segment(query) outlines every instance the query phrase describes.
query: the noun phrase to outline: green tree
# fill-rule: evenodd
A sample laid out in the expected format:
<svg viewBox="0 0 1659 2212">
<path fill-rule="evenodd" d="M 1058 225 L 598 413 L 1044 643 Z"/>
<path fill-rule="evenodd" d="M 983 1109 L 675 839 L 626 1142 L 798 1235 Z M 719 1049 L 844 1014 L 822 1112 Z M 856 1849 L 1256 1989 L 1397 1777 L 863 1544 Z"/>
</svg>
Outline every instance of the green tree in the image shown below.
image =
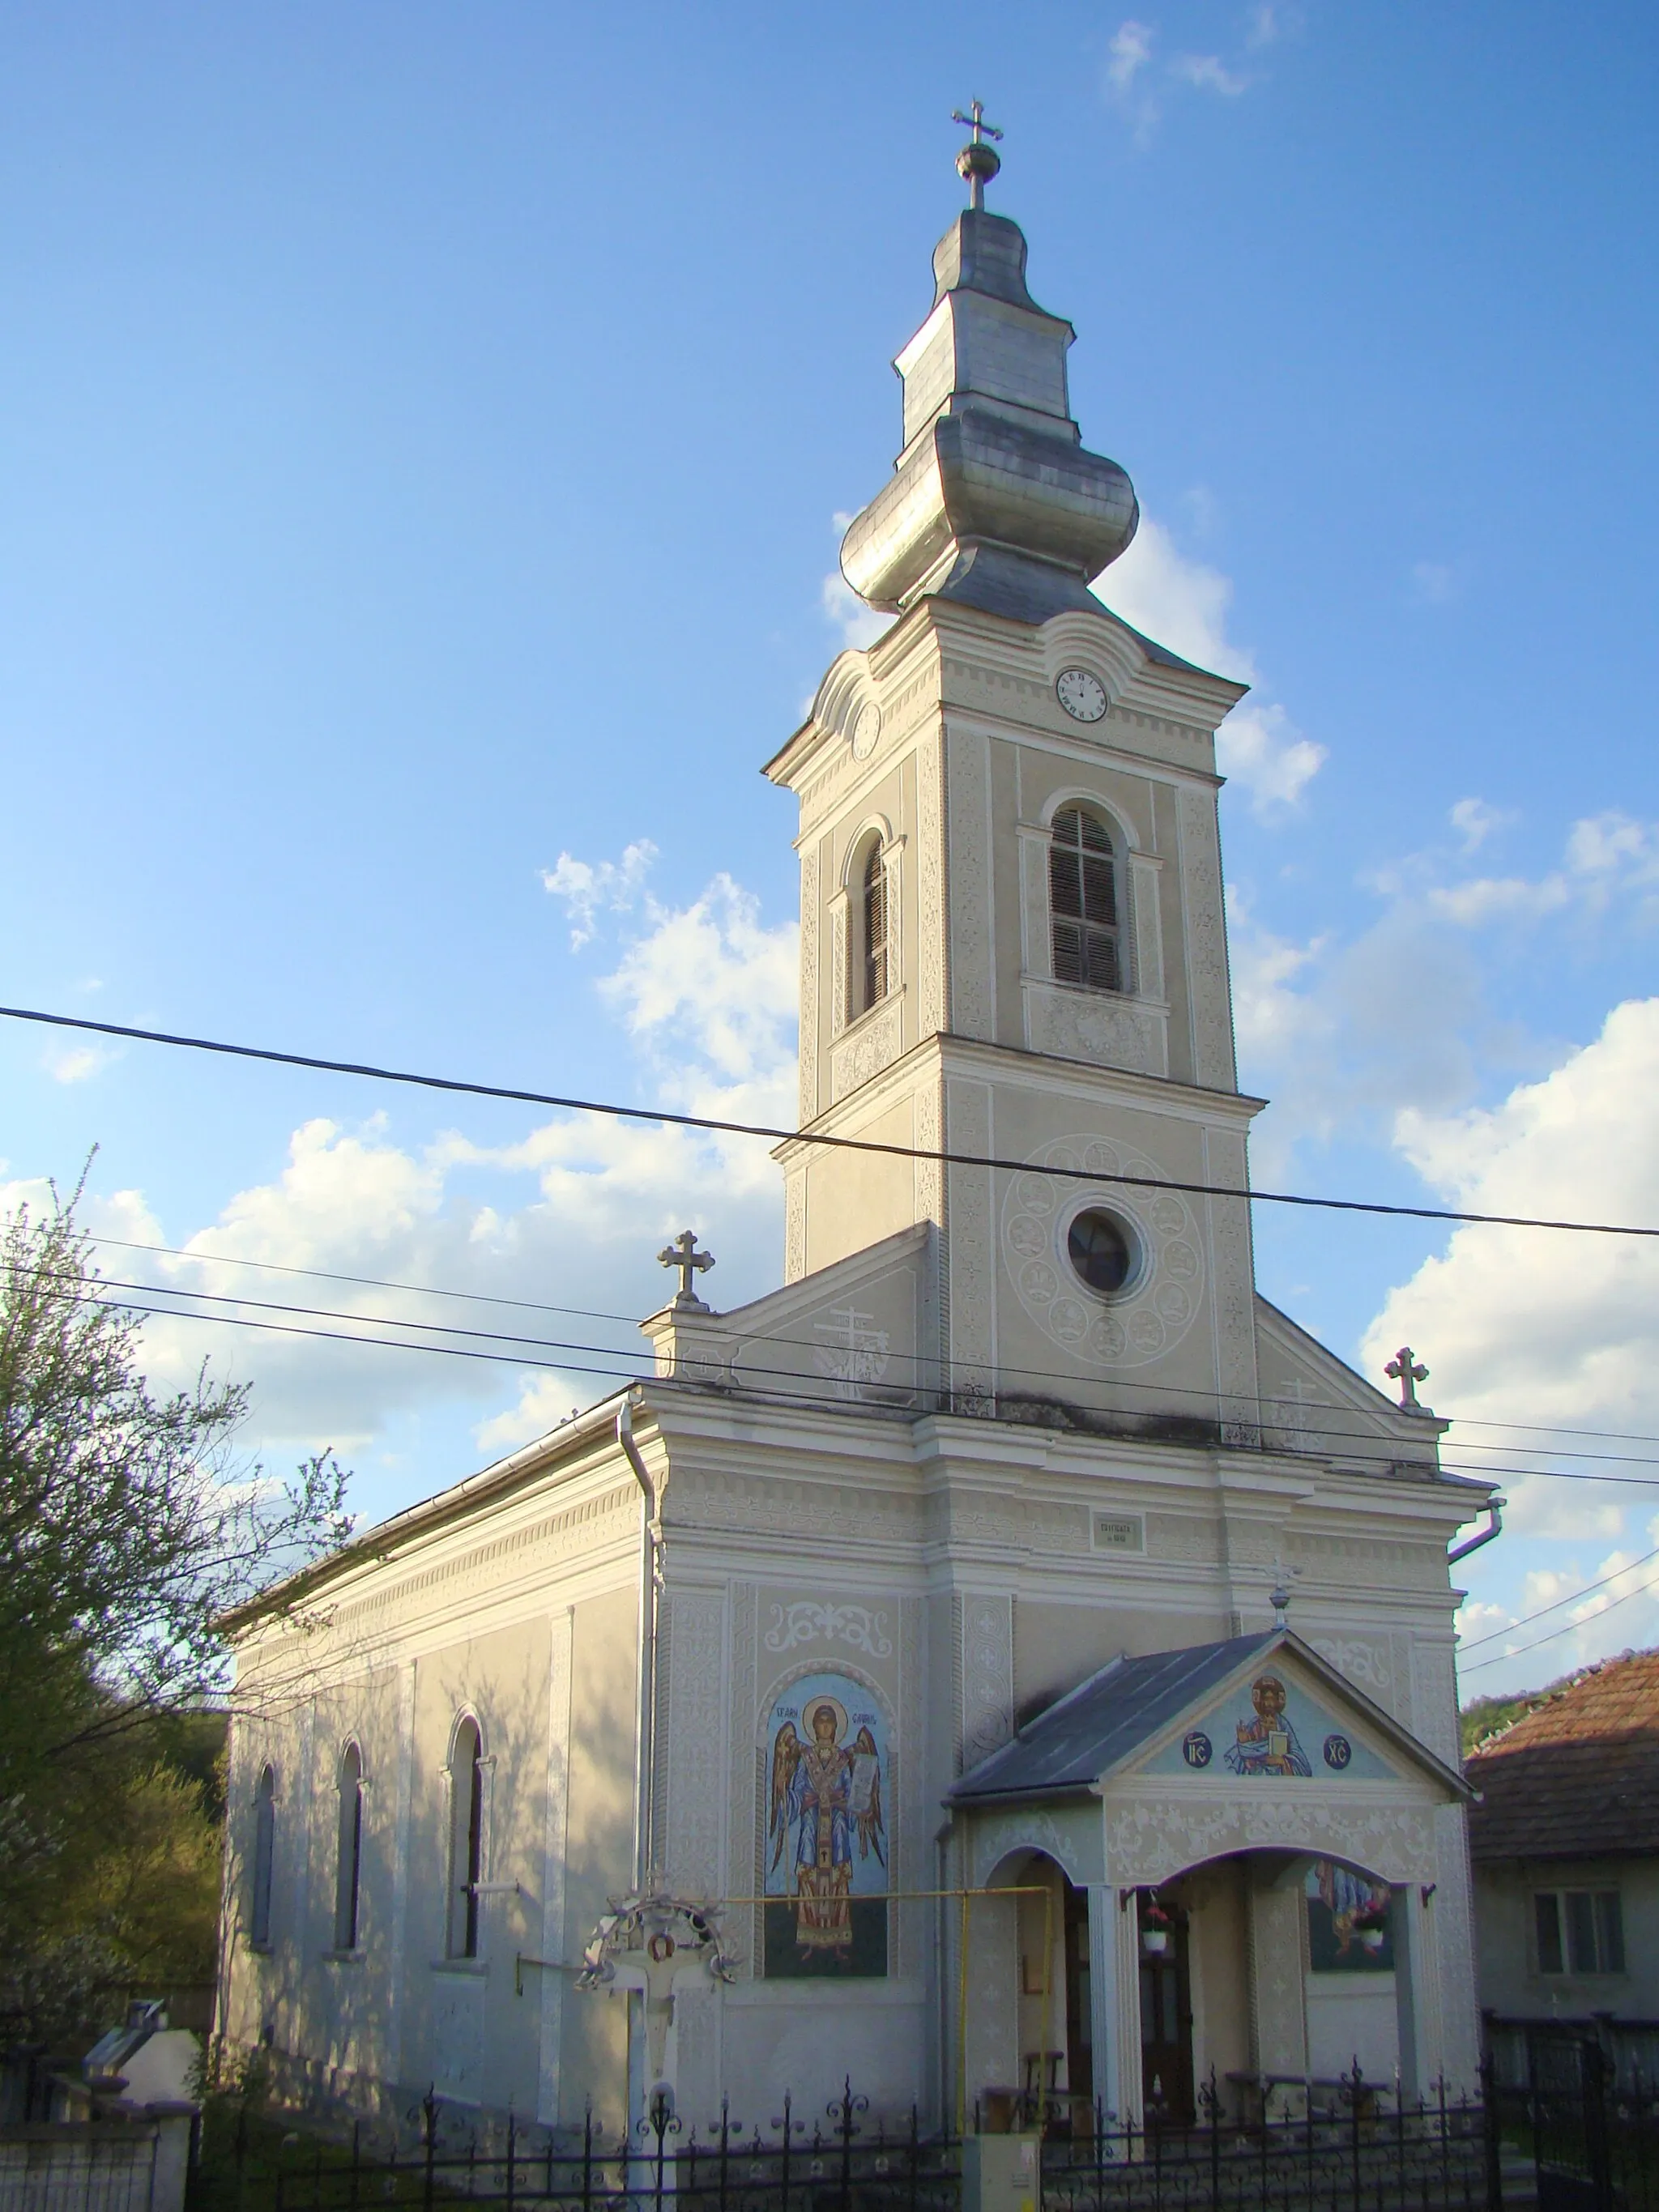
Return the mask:
<svg viewBox="0 0 1659 2212">
<path fill-rule="evenodd" d="M 79 1190 L 69 1203 L 14 1212 L 0 1241 L 0 2034 L 58 2033 L 88 2018 L 95 1986 L 118 1984 L 167 1948 L 111 1856 L 147 1872 L 149 1893 L 196 1900 L 184 1917 L 199 1929 L 207 1884 L 203 1834 L 214 1832 L 213 1792 L 192 1768 L 189 1717 L 222 1701 L 228 1668 L 216 1621 L 228 1609 L 339 1543 L 349 1532 L 343 1470 L 325 1452 L 283 1480 L 238 1460 L 234 1440 L 247 1411 L 247 1387 L 215 1383 L 204 1366 L 188 1391 L 152 1397 L 139 1365 L 140 1322 L 107 1297 L 75 1213 Z"/>
</svg>

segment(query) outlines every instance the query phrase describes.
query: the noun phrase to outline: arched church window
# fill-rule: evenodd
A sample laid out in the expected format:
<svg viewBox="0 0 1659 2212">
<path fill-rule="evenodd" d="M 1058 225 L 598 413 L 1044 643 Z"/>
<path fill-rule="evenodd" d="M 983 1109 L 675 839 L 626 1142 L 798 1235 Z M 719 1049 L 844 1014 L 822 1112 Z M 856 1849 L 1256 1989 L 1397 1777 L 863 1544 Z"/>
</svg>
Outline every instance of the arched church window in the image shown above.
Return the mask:
<svg viewBox="0 0 1659 2212">
<path fill-rule="evenodd" d="M 862 996 L 859 1011 L 868 1010 L 886 996 L 888 989 L 889 918 L 887 879 L 882 845 L 878 839 L 872 841 L 866 856 L 862 878 Z"/>
<path fill-rule="evenodd" d="M 258 1948 L 268 1948 L 270 1941 L 272 1877 L 275 1839 L 275 1774 L 268 1763 L 260 1772 L 254 1791 L 254 1832 L 249 1922 L 251 1942 Z"/>
<path fill-rule="evenodd" d="M 362 1754 L 356 1743 L 348 1745 L 341 1760 L 338 1781 L 338 1813 L 334 1946 L 337 1952 L 350 1952 L 356 1948 L 358 1936 L 362 1816 Z"/>
<path fill-rule="evenodd" d="M 1120 992 L 1124 987 L 1115 855 L 1110 835 L 1103 821 L 1079 806 L 1057 812 L 1050 833 L 1049 873 L 1053 968 L 1055 981 L 1097 990 Z"/>
<path fill-rule="evenodd" d="M 449 1956 L 472 1959 L 478 1955 L 479 1921 L 478 1886 L 482 1878 L 483 1810 L 482 1740 L 477 1723 L 469 1717 L 462 1721 L 456 1733 L 451 1766 L 451 1822 L 447 1948 Z"/>
</svg>

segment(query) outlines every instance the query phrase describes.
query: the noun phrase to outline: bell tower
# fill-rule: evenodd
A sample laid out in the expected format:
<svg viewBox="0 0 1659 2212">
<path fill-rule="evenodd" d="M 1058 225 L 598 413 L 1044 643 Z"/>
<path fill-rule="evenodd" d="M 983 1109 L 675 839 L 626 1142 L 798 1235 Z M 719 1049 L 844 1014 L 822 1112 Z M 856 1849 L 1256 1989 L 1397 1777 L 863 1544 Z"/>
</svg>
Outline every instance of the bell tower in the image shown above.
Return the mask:
<svg viewBox="0 0 1659 2212">
<path fill-rule="evenodd" d="M 957 1405 L 1103 1409 L 1164 1434 L 1222 1431 L 1256 1416 L 1254 1278 L 1247 1203 L 1159 1185 L 1245 1186 L 1247 1126 L 1261 1103 L 1237 1093 L 1217 822 L 1214 729 L 1245 687 L 1192 665 L 1122 623 L 1089 587 L 1131 542 L 1139 517 L 1127 472 L 1085 447 L 1070 411 L 1066 358 L 1075 332 L 1030 296 L 1022 231 L 981 204 L 999 162 L 978 118 L 960 164 L 973 197 L 934 249 L 933 307 L 894 363 L 902 384 L 902 443 L 890 477 L 847 529 L 841 565 L 854 591 L 897 619 L 871 649 L 842 653 L 823 681 L 810 716 L 765 771 L 799 798 L 801 883 L 800 1129 L 973 1158 L 963 1164 L 783 1144 L 791 1281 L 921 1220 L 936 1224 L 940 1391 Z"/>
</svg>

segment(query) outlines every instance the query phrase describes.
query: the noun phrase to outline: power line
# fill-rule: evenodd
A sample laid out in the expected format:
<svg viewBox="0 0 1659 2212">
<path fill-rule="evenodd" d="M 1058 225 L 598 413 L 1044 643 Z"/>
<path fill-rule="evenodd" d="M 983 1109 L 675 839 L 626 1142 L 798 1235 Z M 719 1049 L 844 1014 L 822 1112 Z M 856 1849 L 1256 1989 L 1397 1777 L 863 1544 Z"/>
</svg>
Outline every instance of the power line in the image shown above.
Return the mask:
<svg viewBox="0 0 1659 2212">
<path fill-rule="evenodd" d="M 90 1241 L 100 1246 L 176 1258 L 195 1264 L 268 1272 L 404 1293 L 639 1327 L 639 1315 L 507 1297 L 276 1262 L 244 1256 L 116 1238 L 89 1231 Z M 1659 1432 L 1608 1431 L 1561 1425 L 1486 1419 L 1459 1414 L 1448 1417 L 1459 1431 L 1477 1428 L 1612 1442 L 1632 1442 L 1659 1445 Z M 1300 1410 L 1347 1412 L 1354 1410 L 1340 1401 L 1270 1395 L 1261 1394 L 1261 1404 Z M 1486 1443 L 1460 1436 L 1451 1449 L 1556 1451 L 1553 1446 L 1530 1447 L 1520 1443 Z M 1075 1372 L 1004 1365 L 1000 1373 L 1036 1379 L 1076 1382 Z M 1124 1377 L 1114 1379 L 1116 1387 L 1143 1393 L 1191 1397 L 1188 1390 Z M 172 1285 L 130 1285 L 167 1296 L 208 1297 L 216 1294 Z M 819 1340 L 774 1333 L 767 1341 L 819 1349 Z M 889 1355 L 920 1365 L 925 1354 L 900 1352 Z M 1555 1455 L 1629 1460 L 1630 1455 Z M 1345 1434 L 1348 1431 L 1310 1430 L 1307 1434 Z M 387 1318 L 388 1326 L 407 1325 Z"/>
<path fill-rule="evenodd" d="M 478 1359 L 490 1364 L 620 1379 L 637 1378 L 638 1364 L 611 1347 L 407 1322 L 390 1317 L 227 1297 L 222 1303 L 249 1305 L 308 1320 L 355 1321 L 374 1329 L 428 1328 L 435 1334 L 461 1334 L 483 1341 L 581 1354 L 589 1359 L 619 1359 L 623 1364 L 593 1366 L 579 1358 L 541 1359 L 525 1351 L 492 1352 L 464 1346 L 408 1341 L 395 1336 L 363 1334 L 268 1321 L 242 1314 L 196 1312 L 179 1307 L 143 1305 L 130 1297 L 100 1300 L 120 1310 L 156 1317 L 265 1330 L 315 1339 Z M 1443 1462 L 1432 1471 L 1488 1485 L 1493 1479 L 1527 1477 L 1659 1488 L 1659 1474 L 1651 1477 L 1605 1476 L 1583 1471 L 1492 1465 L 1474 1468 Z M 1379 1468 L 1392 1469 L 1401 1464 L 1393 1454 L 1364 1449 L 1364 1440 L 1349 1431 L 1307 1430 L 1302 1433 L 1329 1438 L 1343 1448 L 1340 1456 L 1371 1461 Z M 800 1368 L 751 1368 L 749 1389 L 793 1383 L 820 1384 L 827 1378 Z M 794 1402 L 845 1408 L 848 1401 L 819 1389 L 787 1393 Z M 143 1294 L 202 1297 L 211 1294 L 157 1292 L 154 1285 L 133 1285 Z"/>
<path fill-rule="evenodd" d="M 362 1323 L 368 1326 L 416 1330 L 424 1334 L 463 1336 L 492 1342 L 622 1358 L 629 1355 L 618 1347 L 517 1334 L 507 1331 L 469 1329 L 455 1323 L 420 1322 L 404 1316 L 363 1313 L 356 1310 L 319 1309 L 198 1289 L 191 1286 L 158 1285 L 99 1275 L 95 1282 L 107 1288 L 222 1306 L 230 1305 Z M 1519 1449 L 1534 1455 L 1627 1465 L 1659 1465 L 1659 1458 L 1635 1454 L 1607 1454 L 1547 1446 L 1535 1447 L 1476 1438 L 1460 1441 L 1451 1449 L 1492 1454 Z M 1296 1434 L 1333 1441 L 1354 1455 L 1376 1459 L 1379 1464 L 1395 1464 L 1399 1454 L 1390 1450 L 1365 1451 L 1364 1436 L 1350 1430 L 1268 1418 L 1263 1426 L 1295 1430 Z M 1310 1410 L 1351 1411 L 1337 1402 L 1258 1395 L 1263 1407 L 1292 1408 L 1297 1416 Z M 1114 1387 L 1127 1392 L 1179 1397 L 1189 1402 L 1194 1394 L 1174 1386 L 1113 1377 Z M 1002 1376 L 1076 1385 L 1079 1377 L 1055 1370 L 1006 1367 L 998 1370 Z M 954 1364 L 927 1353 L 899 1352 L 885 1355 L 918 1370 Z M 772 1375 L 814 1381 L 818 1377 L 799 1368 L 767 1368 L 750 1365 L 750 1371 L 758 1379 Z M 781 1334 L 765 1337 L 766 1343 L 818 1351 L 827 1348 L 822 1341 Z M 628 1318 L 589 1310 L 549 1306 L 532 1308 L 601 1320 Z M 1510 1475 L 1548 1474 L 1550 1469 L 1509 1466 L 1485 1470 Z M 208 1322 L 229 1316 L 185 1313 L 182 1308 L 164 1307 L 149 1310 Z M 325 1276 L 322 1279 L 362 1283 L 371 1279 Z M 1630 1440 L 1659 1443 L 1659 1437 L 1633 1437 Z M 84 1279 L 64 1270 L 64 1279 Z M 1462 1468 L 1455 1470 L 1478 1475 L 1482 1470 Z M 386 1284 L 380 1287 L 405 1289 L 410 1286 Z M 507 1304 L 529 1305 L 531 1302 L 501 1301 Z M 1611 1477 L 1585 1477 L 1589 1480 L 1617 1480 Z M 953 1363 L 973 1367 L 974 1362 Z M 1564 1430 L 1563 1434 L 1585 1433 Z"/>
<path fill-rule="evenodd" d="M 1621 1568 L 1614 1571 L 1576 1591 L 1511 1622 L 1504 1629 L 1491 1632 L 1462 1645 L 1462 1651 L 1468 1652 L 1512 1634 L 1518 1629 L 1529 1625 L 1566 1606 L 1576 1603 L 1623 1575 L 1635 1571 L 1659 1556 L 1659 1546 L 1649 1553 Z"/>
<path fill-rule="evenodd" d="M 830 1135 L 497 1085 L 71 1017 L 36 1010 L 0 1006 L 2 1018 L 252 1060 L 391 1082 L 441 1091 L 686 1128 L 961 1166 L 1042 1175 L 1053 1178 L 1377 1216 L 1659 1239 L 1659 1227 L 1491 1214 L 1462 1210 L 1348 1200 L 1034 1164 L 983 1154 L 915 1147 L 873 1139 Z"/>
<path fill-rule="evenodd" d="M 428 1285 L 414 1284 L 240 1256 L 116 1238 L 88 1231 L 93 1243 L 112 1249 L 150 1253 L 199 1264 L 258 1270 L 423 1296 L 638 1325 L 640 1316 Z"/>
<path fill-rule="evenodd" d="M 1659 1585 L 1659 1582 L 1651 1582 L 1620 1595 L 1585 1621 L 1566 1623 L 1511 1652 L 1501 1652 L 1475 1662 L 1474 1666 L 1462 1671 L 1471 1674 L 1540 1648 L 1562 1636 L 1580 1629 L 1588 1629 L 1603 1620 L 1613 1610 L 1636 1597 L 1651 1594 Z"/>
</svg>

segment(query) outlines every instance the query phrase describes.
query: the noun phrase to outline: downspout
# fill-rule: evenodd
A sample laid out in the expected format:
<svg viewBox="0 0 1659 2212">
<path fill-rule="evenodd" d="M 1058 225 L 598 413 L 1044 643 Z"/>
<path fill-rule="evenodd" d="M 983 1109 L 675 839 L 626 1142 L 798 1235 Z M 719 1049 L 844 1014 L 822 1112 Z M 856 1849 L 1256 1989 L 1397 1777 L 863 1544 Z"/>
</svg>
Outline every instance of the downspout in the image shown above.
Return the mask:
<svg viewBox="0 0 1659 2212">
<path fill-rule="evenodd" d="M 616 1437 L 642 1491 L 639 1607 L 640 1680 L 635 1751 L 636 1785 L 634 1830 L 634 1889 L 641 1893 L 654 1872 L 653 1804 L 657 1636 L 661 1583 L 661 1526 L 658 1495 L 634 1437 L 630 1404 L 625 1398 L 617 1414 Z"/>
<path fill-rule="evenodd" d="M 951 2048 L 948 1960 L 948 1881 L 951 1845 L 954 1826 L 954 1814 L 949 1814 L 935 1835 L 937 1858 L 937 1883 L 935 1954 L 938 1987 L 938 2040 L 940 2132 L 949 2135 L 951 2122 Z"/>
<path fill-rule="evenodd" d="M 1500 1495 L 1493 1494 L 1487 1501 L 1486 1510 L 1489 1516 L 1489 1525 L 1449 1552 L 1447 1557 L 1449 1565 L 1459 1561 L 1492 1540 L 1502 1532 L 1502 1510 L 1508 1500 Z"/>
</svg>

